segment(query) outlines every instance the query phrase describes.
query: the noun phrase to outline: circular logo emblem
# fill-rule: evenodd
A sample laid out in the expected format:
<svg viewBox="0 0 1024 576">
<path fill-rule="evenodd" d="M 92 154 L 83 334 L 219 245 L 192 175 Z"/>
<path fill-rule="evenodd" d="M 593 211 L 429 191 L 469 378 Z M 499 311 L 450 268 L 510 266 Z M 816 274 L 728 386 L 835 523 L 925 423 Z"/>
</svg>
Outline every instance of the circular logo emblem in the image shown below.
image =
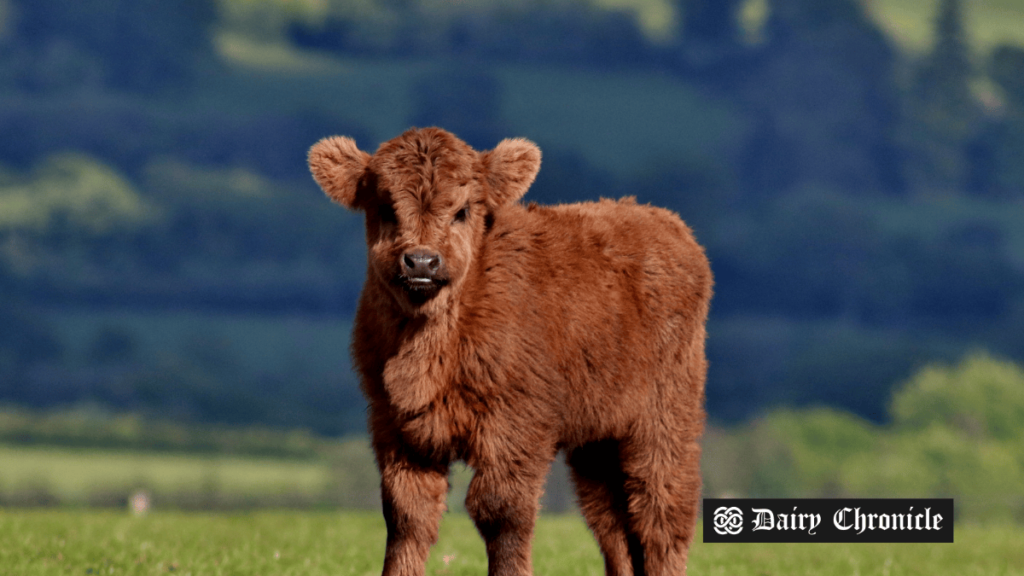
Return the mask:
<svg viewBox="0 0 1024 576">
<path fill-rule="evenodd" d="M 720 507 L 715 510 L 713 520 L 715 532 L 721 535 L 738 535 L 742 530 L 743 515 L 741 509 L 737 507 Z"/>
</svg>

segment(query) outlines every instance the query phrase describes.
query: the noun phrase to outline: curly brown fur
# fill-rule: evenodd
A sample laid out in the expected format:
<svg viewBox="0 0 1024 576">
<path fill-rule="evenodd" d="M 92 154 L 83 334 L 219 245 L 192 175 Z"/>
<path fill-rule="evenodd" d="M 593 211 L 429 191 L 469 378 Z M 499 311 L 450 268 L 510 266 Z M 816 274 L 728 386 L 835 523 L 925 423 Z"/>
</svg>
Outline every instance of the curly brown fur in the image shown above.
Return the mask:
<svg viewBox="0 0 1024 576">
<path fill-rule="evenodd" d="M 708 262 L 688 227 L 672 212 L 626 199 L 544 207 L 519 203 L 540 168 L 540 150 L 526 139 L 504 140 L 493 151 L 478 152 L 442 129 L 409 130 L 368 155 L 347 138 L 327 138 L 311 148 L 310 165 L 317 182 L 336 203 L 365 212 L 368 270 L 355 321 L 352 351 L 370 409 L 370 430 L 380 472 L 388 533 L 384 575 L 421 575 L 445 505 L 449 463 L 462 459 L 475 470 L 465 504 L 485 541 L 491 575 L 529 575 L 532 534 L 545 475 L 558 450 L 566 451 L 583 513 L 602 550 L 608 575 L 683 575 L 698 512 L 700 439 L 704 426 L 705 326 L 713 282 Z"/>
</svg>

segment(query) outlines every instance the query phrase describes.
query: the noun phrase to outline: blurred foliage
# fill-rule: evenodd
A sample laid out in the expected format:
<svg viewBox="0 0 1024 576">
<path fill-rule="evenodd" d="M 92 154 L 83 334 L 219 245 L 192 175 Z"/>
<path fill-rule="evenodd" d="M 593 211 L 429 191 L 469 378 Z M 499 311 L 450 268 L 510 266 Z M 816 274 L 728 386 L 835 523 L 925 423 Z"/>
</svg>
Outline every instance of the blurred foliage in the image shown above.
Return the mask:
<svg viewBox="0 0 1024 576">
<path fill-rule="evenodd" d="M 958 367 L 932 366 L 921 370 L 894 395 L 892 405 L 893 425 L 908 431 L 922 431 L 934 425 L 952 430 L 968 438 L 985 438 L 1001 441 L 1012 441 L 1024 438 L 1024 370 L 1013 364 L 995 360 L 984 354 L 969 356 Z"/>
<path fill-rule="evenodd" d="M 136 413 L 147 419 L 178 421 L 181 426 L 228 425 L 241 426 L 306 427 L 320 434 L 337 435 L 365 430 L 364 402 L 354 382 L 345 353 L 349 324 L 308 320 L 299 316 L 260 318 L 249 317 L 189 318 L 174 310 L 118 320 L 103 314 L 78 319 L 0 305 L 0 317 L 5 329 L 0 332 L 0 395 L 4 402 L 41 409 L 89 404 L 105 410 Z"/>
<path fill-rule="evenodd" d="M 715 81 L 723 83 L 727 94 L 735 98 L 749 117 L 752 133 L 742 152 L 740 170 L 745 188 L 759 194 L 777 195 L 781 192 L 815 186 L 858 195 L 899 193 L 904 185 L 898 173 L 898 150 L 894 135 L 900 98 L 895 81 L 896 53 L 857 0 L 781 0 L 773 3 L 765 25 L 766 42 L 750 50 L 738 64 L 723 63 L 705 72 Z"/>
<path fill-rule="evenodd" d="M 544 149 L 544 165 L 528 199 L 549 203 L 628 195 L 678 211 L 708 250 L 718 281 L 710 326 L 708 405 L 713 418 L 733 423 L 778 406 L 826 405 L 883 424 L 892 386 L 929 361 L 949 360 L 978 345 L 1006 357 L 1024 359 L 1024 170 L 1024 51 L 1009 43 L 979 52 L 978 18 L 991 23 L 992 6 L 948 0 L 911 6 L 903 0 L 728 0 L 567 0 L 500 2 L 488 0 L 194 0 L 183 3 L 116 0 L 92 2 L 5 0 L 0 3 L 0 322 L 0 400 L 39 408 L 91 402 L 113 409 L 192 422 L 304 426 L 324 434 L 363 429 L 363 404 L 346 363 L 316 371 L 322 357 L 345 358 L 346 339 L 301 319 L 295 323 L 333 345 L 276 341 L 272 348 L 246 339 L 282 330 L 273 318 L 333 318 L 341 326 L 352 314 L 366 267 L 360 216 L 330 206 L 308 176 L 304 160 L 309 144 L 330 133 L 348 134 L 367 150 L 411 124 L 446 126 L 482 149 L 507 136 L 530 136 Z M 926 51 L 908 53 L 877 19 L 895 5 L 920 16 L 937 40 Z M 645 15 L 656 12 L 673 22 L 657 37 Z M 207 320 L 172 331 L 173 318 L 192 314 Z M 229 328 L 228 313 L 253 321 L 243 329 Z M 124 310 L 140 311 L 144 321 L 116 321 Z M 94 314 L 73 329 L 83 310 Z M 257 65 L 272 53 L 274 66 Z M 266 358 L 286 359 L 267 369 Z"/>
<path fill-rule="evenodd" d="M 723 45 L 738 43 L 741 38 L 740 30 L 741 24 L 740 15 L 745 4 L 751 4 L 745 0 L 685 0 L 677 3 L 680 9 L 676 19 L 679 27 L 679 35 L 689 43 L 706 44 L 705 49 L 721 49 Z"/>
<path fill-rule="evenodd" d="M 204 62 L 213 53 L 209 32 L 218 15 L 211 0 L 186 0 L 170 3 L 159 0 L 94 0 L 88 3 L 59 0 L 7 0 L 13 23 L 11 31 L 16 47 L 9 61 L 16 84 L 26 90 L 43 93 L 105 86 L 113 89 L 152 92 L 178 88 L 191 82 Z"/>
<path fill-rule="evenodd" d="M 973 354 L 954 366 L 931 365 L 920 370 L 893 394 L 891 425 L 876 426 L 849 414 L 828 409 L 774 411 L 744 427 L 728 430 L 712 428 L 706 438 L 704 464 L 707 493 L 772 497 L 954 497 L 958 520 L 1024 522 L 1024 450 L 1019 440 L 1024 434 L 1024 369 L 984 354 Z"/>
<path fill-rule="evenodd" d="M 993 81 L 1002 91 L 1004 99 L 1003 121 L 989 128 L 985 135 L 990 139 L 986 147 L 982 147 L 984 167 L 990 169 L 990 175 L 981 182 L 990 185 L 991 193 L 999 197 L 1019 197 L 1024 188 L 1024 167 L 1019 159 L 1024 156 L 1024 48 L 1017 46 L 1001 45 L 992 51 L 988 66 L 989 73 Z"/>
<path fill-rule="evenodd" d="M 44 234 L 62 226 L 71 226 L 95 234 L 107 233 L 113 228 L 139 228 L 153 218 L 153 209 L 117 171 L 92 158 L 77 154 L 62 154 L 47 158 L 25 178 L 7 178 L 0 181 L 0 231 L 29 231 Z"/>
<path fill-rule="evenodd" d="M 55 335 L 51 326 L 44 322 L 40 322 L 30 311 L 6 301 L 0 300 L 0 326 L 4 326 L 0 333 L 0 373 L 3 377 L 0 381 L 0 390 L 8 394 L 16 375 L 31 365 L 43 362 L 58 360 L 62 355 L 63 347 L 59 339 Z"/>
<path fill-rule="evenodd" d="M 839 497 L 847 495 L 839 464 L 859 454 L 873 450 L 877 443 L 877 433 L 872 425 L 857 417 L 825 408 L 817 408 L 800 411 L 782 410 L 769 413 L 739 429 L 729 430 L 711 427 L 704 442 L 703 466 L 705 481 L 705 493 L 710 497 L 714 495 L 764 497 Z"/>
<path fill-rule="evenodd" d="M 410 126 L 444 126 L 476 149 L 489 149 L 509 133 L 500 117 L 501 84 L 494 76 L 481 67 L 466 63 L 453 62 L 441 70 L 431 70 L 418 79 L 413 88 L 412 98 L 415 108 L 409 122 Z"/>
<path fill-rule="evenodd" d="M 601 66 L 635 65 L 652 56 L 656 50 L 638 27 L 635 17 L 623 11 L 595 9 L 589 2 L 574 0 L 557 0 L 543 3 L 523 2 L 516 3 L 474 2 L 455 4 L 444 2 L 379 2 L 375 11 L 344 10 L 333 12 L 322 22 L 294 22 L 289 31 L 289 39 L 300 47 L 363 55 L 412 57 L 454 55 L 522 62 Z"/>
<path fill-rule="evenodd" d="M 972 84 L 976 75 L 968 45 L 963 20 L 964 7 L 962 0 L 942 0 L 936 24 L 936 38 L 934 48 L 914 67 L 906 95 L 905 124 L 905 136 L 909 141 L 906 146 L 910 156 L 906 162 L 909 182 L 920 188 L 919 193 L 949 193 L 968 189 L 972 160 L 968 148 L 981 131 L 982 111 L 972 92 Z"/>
</svg>

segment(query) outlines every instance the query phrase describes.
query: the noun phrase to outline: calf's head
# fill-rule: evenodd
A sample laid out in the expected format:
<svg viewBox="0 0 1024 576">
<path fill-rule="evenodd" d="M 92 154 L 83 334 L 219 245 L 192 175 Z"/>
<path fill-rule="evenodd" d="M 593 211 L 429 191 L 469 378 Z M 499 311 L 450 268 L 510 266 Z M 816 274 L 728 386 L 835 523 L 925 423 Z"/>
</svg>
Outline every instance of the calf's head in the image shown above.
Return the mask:
<svg viewBox="0 0 1024 576">
<path fill-rule="evenodd" d="M 499 207 L 519 200 L 531 185 L 540 167 L 540 151 L 534 143 L 523 139 L 505 139 L 490 151 L 478 152 L 453 135 L 438 128 L 411 129 L 398 137 L 382 144 L 373 155 L 359 150 L 352 138 L 331 136 L 316 143 L 309 152 L 309 164 L 315 180 L 330 198 L 348 209 L 364 211 L 369 267 L 367 282 L 375 282 L 382 286 L 404 313 L 411 316 L 438 314 L 453 303 L 482 246 L 491 221 Z"/>
</svg>

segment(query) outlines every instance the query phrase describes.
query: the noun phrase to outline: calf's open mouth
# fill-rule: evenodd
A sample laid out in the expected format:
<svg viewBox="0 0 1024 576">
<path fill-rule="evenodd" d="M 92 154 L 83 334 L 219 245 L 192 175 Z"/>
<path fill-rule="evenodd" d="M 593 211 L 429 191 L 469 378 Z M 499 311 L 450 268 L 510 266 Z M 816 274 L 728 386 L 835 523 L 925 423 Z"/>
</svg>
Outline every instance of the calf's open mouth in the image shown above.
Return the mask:
<svg viewBox="0 0 1024 576">
<path fill-rule="evenodd" d="M 448 278 L 435 277 L 433 278 L 399 275 L 395 279 L 395 283 L 400 286 L 406 293 L 412 303 L 417 304 L 421 304 L 433 298 L 442 288 L 448 284 Z"/>
</svg>

